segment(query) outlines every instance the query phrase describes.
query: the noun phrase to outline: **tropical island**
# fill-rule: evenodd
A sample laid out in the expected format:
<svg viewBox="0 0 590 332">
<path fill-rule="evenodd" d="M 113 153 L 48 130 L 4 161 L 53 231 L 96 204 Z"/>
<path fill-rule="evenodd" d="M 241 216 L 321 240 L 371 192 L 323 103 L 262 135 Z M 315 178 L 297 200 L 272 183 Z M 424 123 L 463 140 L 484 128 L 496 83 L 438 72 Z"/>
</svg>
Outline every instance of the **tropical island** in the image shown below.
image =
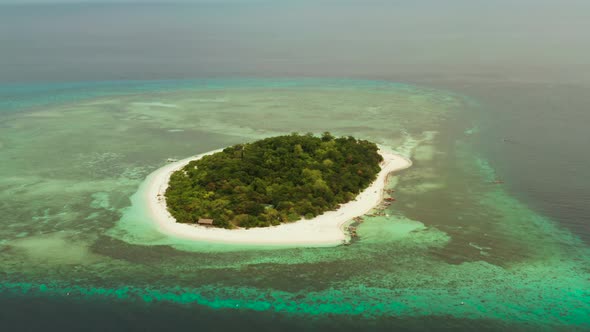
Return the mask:
<svg viewBox="0 0 590 332">
<path fill-rule="evenodd" d="M 321 137 L 294 134 L 263 139 L 252 143 L 235 145 L 216 153 L 191 162 L 171 175 L 165 197 L 168 209 L 178 223 L 206 223 L 216 227 L 229 229 L 273 226 L 302 219 L 311 219 L 352 200 L 376 179 L 383 157 L 379 154 L 377 145 L 368 141 L 347 137 L 336 138 L 326 131 Z"/>
<path fill-rule="evenodd" d="M 202 242 L 254 246 L 304 247 L 333 246 L 348 242 L 350 235 L 346 230 L 346 224 L 353 219 L 368 213 L 383 201 L 385 185 L 390 174 L 411 166 L 410 160 L 373 143 L 349 137 L 336 138 L 327 132 L 320 137 L 294 134 L 276 137 L 208 152 L 170 163 L 150 174 L 140 189 L 139 195 L 146 204 L 147 219 L 161 235 L 181 239 Z"/>
</svg>

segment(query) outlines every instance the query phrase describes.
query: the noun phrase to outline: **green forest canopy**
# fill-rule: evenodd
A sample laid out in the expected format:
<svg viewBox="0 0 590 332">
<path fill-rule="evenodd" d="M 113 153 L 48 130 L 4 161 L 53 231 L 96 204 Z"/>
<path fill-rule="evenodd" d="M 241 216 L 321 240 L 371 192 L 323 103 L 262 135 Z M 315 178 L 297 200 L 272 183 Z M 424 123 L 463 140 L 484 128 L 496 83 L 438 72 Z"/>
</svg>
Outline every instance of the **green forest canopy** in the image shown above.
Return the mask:
<svg viewBox="0 0 590 332">
<path fill-rule="evenodd" d="M 336 138 L 326 131 L 321 138 L 310 134 L 304 135 L 294 134 L 263 139 L 252 143 L 235 145 L 196 161 L 192 161 L 180 170 L 173 173 L 165 195 L 169 211 L 179 223 L 195 223 L 201 218 L 213 219 L 213 225 L 222 228 L 249 227 L 264 227 L 305 218 L 312 218 L 353 199 L 376 179 L 382 159 L 375 144 L 365 140 L 358 140 L 353 137 Z"/>
</svg>

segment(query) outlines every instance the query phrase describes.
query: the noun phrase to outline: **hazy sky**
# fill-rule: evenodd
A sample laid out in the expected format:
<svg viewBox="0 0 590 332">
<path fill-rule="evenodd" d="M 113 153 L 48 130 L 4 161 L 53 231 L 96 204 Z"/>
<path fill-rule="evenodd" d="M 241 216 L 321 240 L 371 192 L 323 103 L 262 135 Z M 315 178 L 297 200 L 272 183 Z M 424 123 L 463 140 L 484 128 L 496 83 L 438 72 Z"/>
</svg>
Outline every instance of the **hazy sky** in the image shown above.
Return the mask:
<svg viewBox="0 0 590 332">
<path fill-rule="evenodd" d="M 158 3 L 193 3 L 197 4 L 202 3 L 254 3 L 267 2 L 272 0 L 171 0 L 167 1 L 163 0 L 0 0 L 0 5 L 4 4 L 8 4 L 12 5 L 17 4 L 65 4 L 88 3 Z M 277 1 L 291 1 L 289 0 L 274 0 Z M 298 1 L 300 0 L 293 0 Z"/>
<path fill-rule="evenodd" d="M 587 34 L 590 29 L 590 1 L 572 0 L 494 0 L 312 0 L 186 0 L 196 5 L 149 5 L 23 6 L 7 6 L 0 10 L 0 81 L 43 80 L 141 79 L 230 75 L 235 76 L 338 76 L 395 79 L 404 74 L 455 77 L 467 75 L 483 79 L 542 80 L 548 81 L 589 79 L 585 73 L 590 72 L 590 45 Z M 117 2 L 151 2 L 142 0 L 118 0 Z M 13 0 L 0 0 L 4 4 Z M 54 4 L 57 0 L 44 0 Z"/>
<path fill-rule="evenodd" d="M 172 0 L 168 1 L 164 0 L 0 0 L 0 4 L 58 4 L 81 3 L 198 3 L 247 3 L 245 2 L 252 3 L 268 2 L 272 0 Z M 276 1 L 291 1 L 289 0 L 273 0 Z M 292 0 L 295 1 L 301 1 L 299 0 Z"/>
</svg>

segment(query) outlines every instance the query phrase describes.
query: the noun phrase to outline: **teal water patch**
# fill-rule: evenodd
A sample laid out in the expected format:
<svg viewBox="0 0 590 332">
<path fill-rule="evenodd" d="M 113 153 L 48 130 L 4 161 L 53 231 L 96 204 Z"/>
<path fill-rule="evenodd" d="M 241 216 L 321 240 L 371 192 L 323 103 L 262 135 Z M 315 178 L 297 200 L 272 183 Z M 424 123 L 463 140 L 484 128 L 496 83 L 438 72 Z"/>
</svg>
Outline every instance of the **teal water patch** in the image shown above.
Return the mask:
<svg viewBox="0 0 590 332">
<path fill-rule="evenodd" d="M 577 260 L 581 257 L 586 257 L 590 252 L 581 239 L 569 231 L 561 227 L 551 219 L 537 213 L 516 198 L 510 195 L 507 188 L 503 182 L 498 182 L 498 175 L 488 161 L 474 152 L 469 152 L 469 145 L 459 144 L 458 150 L 466 172 L 479 174 L 482 180 L 476 187 L 471 188 L 471 192 L 479 205 L 491 211 L 492 218 L 487 221 L 494 227 L 494 232 L 489 234 L 489 237 L 498 236 L 508 239 L 513 243 L 510 250 L 519 251 L 531 259 L 544 259 L 551 257 L 558 259 L 566 259 L 566 257 L 573 257 Z"/>
<path fill-rule="evenodd" d="M 550 269 L 539 267 L 525 271 L 530 282 L 523 288 L 519 281 L 522 275 L 483 264 L 467 264 L 461 268 L 465 272 L 478 270 L 479 280 L 462 280 L 462 287 L 454 288 L 445 287 L 429 289 L 399 288 L 394 290 L 361 284 L 337 289 L 333 288 L 324 291 L 292 293 L 275 290 L 267 290 L 244 287 L 230 288 L 214 285 L 197 288 L 173 287 L 165 290 L 155 287 L 141 288 L 130 286 L 112 288 L 69 286 L 56 283 L 6 283 L 0 286 L 0 292 L 47 295 L 78 298 L 99 297 L 122 301 L 140 299 L 144 302 L 169 302 L 188 305 L 195 304 L 221 309 L 269 311 L 299 316 L 354 315 L 370 318 L 393 315 L 406 316 L 452 315 L 456 317 L 476 319 L 487 318 L 508 321 L 527 322 L 533 325 L 588 326 L 587 315 L 589 308 L 587 298 L 590 294 L 583 281 L 575 275 L 560 279 L 547 279 L 542 273 L 550 276 L 556 273 Z M 518 282 L 514 286 L 499 285 L 493 281 L 500 277 Z"/>
<path fill-rule="evenodd" d="M 210 89 L 232 89 L 253 87 L 262 88 L 283 88 L 306 87 L 339 88 L 353 85 L 358 88 L 382 88 L 413 89 L 410 85 L 393 82 L 368 80 L 301 79 L 297 80 L 285 79 L 246 79 L 242 78 L 224 79 L 209 78 L 209 79 L 165 80 L 132 81 L 67 82 L 60 83 L 56 82 L 29 84 L 0 84 L 0 112 L 16 111 L 33 107 L 61 104 L 85 100 L 94 98 L 158 92 L 168 92 L 197 89 L 201 90 Z"/>
<path fill-rule="evenodd" d="M 90 299 L 139 303 L 177 303 L 181 305 L 272 312 L 299 317 L 404 317 L 447 316 L 529 323 L 539 327 L 584 328 L 588 327 L 589 249 L 573 235 L 513 197 L 502 184 L 493 184 L 497 176 L 492 163 L 469 147 L 477 132 L 466 135 L 466 130 L 478 126 L 468 115 L 471 102 L 447 92 L 382 82 L 338 81 L 219 81 L 208 88 L 185 82 L 166 82 L 171 89 L 164 91 L 155 83 L 149 88 L 104 83 L 104 90 L 114 91 L 112 95 L 92 86 L 31 88 L 30 94 L 50 94 L 63 88 L 62 99 L 46 102 L 28 98 L 25 85 L 15 93 L 28 103 L 11 105 L 20 112 L 3 112 L 0 124 L 0 257 L 3 293 Z M 273 134 L 327 130 L 339 135 L 352 135 L 375 141 L 414 159 L 414 166 L 390 178 L 388 195 L 397 199 L 358 226 L 358 239 L 349 246 L 326 248 L 249 249 L 173 240 L 155 232 L 135 194 L 148 174 L 165 164 L 167 158 L 180 158 Z M 96 94 L 83 95 L 85 89 Z"/>
<path fill-rule="evenodd" d="M 464 134 L 469 136 L 472 135 L 478 134 L 480 132 L 480 128 L 478 126 L 474 126 L 470 128 L 465 130 L 464 133 Z"/>
<path fill-rule="evenodd" d="M 364 243 L 382 243 L 390 241 L 399 241 L 408 238 L 413 233 L 423 232 L 426 230 L 425 225 L 417 221 L 411 220 L 403 216 L 388 216 L 365 217 L 363 223 L 359 229 L 358 234 Z M 416 237 L 412 237 L 411 241 L 417 241 Z M 442 235 L 443 241 L 444 243 L 444 235 Z M 439 242 L 435 240 L 432 240 L 432 242 Z"/>
</svg>

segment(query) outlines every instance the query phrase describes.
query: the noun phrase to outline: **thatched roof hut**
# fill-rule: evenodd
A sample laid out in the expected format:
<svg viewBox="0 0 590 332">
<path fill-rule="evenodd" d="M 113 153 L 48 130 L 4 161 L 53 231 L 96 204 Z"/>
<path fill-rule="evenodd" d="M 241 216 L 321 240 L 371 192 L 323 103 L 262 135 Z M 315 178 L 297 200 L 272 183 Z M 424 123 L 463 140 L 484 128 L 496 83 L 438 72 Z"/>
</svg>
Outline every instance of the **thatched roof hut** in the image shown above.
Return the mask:
<svg viewBox="0 0 590 332">
<path fill-rule="evenodd" d="M 197 223 L 200 225 L 210 226 L 213 225 L 213 219 L 210 219 L 200 218 Z"/>
</svg>

